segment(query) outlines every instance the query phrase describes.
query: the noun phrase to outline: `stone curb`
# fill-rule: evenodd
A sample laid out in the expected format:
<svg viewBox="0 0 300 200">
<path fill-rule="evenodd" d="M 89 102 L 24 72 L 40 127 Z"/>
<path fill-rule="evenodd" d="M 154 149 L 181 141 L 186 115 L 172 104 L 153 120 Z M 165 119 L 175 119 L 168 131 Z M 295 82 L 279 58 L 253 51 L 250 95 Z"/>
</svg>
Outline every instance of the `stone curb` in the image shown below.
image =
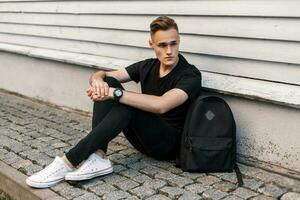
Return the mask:
<svg viewBox="0 0 300 200">
<path fill-rule="evenodd" d="M 27 177 L 25 175 L 13 168 L 1 161 L 0 162 L 0 189 L 4 191 L 13 199 L 16 200 L 63 200 L 65 199 L 55 193 L 49 189 L 33 189 L 26 185 L 25 180 Z"/>
</svg>

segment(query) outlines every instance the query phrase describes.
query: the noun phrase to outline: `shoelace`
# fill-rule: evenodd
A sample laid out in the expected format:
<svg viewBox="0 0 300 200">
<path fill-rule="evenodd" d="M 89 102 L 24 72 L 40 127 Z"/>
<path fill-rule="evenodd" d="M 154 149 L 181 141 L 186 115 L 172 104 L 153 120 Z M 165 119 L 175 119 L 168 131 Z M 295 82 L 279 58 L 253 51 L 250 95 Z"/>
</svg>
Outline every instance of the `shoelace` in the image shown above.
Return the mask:
<svg viewBox="0 0 300 200">
<path fill-rule="evenodd" d="M 89 164 L 87 164 L 83 167 L 81 168 L 81 172 L 82 171 L 90 167 L 91 163 L 94 163 L 95 159 L 92 160 L 92 158 L 89 158 L 85 161 Z"/>
</svg>

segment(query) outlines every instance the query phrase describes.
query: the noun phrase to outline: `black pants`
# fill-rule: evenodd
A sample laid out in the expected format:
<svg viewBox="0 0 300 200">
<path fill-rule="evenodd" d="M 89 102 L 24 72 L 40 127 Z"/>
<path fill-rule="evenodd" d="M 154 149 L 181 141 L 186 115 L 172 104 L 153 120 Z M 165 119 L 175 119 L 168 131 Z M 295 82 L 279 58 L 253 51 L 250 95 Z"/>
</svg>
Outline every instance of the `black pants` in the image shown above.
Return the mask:
<svg viewBox="0 0 300 200">
<path fill-rule="evenodd" d="M 178 150 L 181 131 L 175 128 L 162 119 L 156 114 L 144 111 L 116 102 L 113 100 L 107 100 L 103 101 L 98 101 L 94 103 L 92 125 L 92 131 L 85 137 L 74 147 L 70 151 L 66 153 L 66 156 L 71 163 L 76 166 L 89 157 L 89 155 L 100 149 L 106 152 L 108 143 L 122 131 L 128 140 L 136 149 L 145 154 L 160 160 L 169 160 L 174 159 Z M 110 87 L 114 87 L 123 88 L 119 81 L 112 77 L 106 77 L 105 80 Z"/>
</svg>

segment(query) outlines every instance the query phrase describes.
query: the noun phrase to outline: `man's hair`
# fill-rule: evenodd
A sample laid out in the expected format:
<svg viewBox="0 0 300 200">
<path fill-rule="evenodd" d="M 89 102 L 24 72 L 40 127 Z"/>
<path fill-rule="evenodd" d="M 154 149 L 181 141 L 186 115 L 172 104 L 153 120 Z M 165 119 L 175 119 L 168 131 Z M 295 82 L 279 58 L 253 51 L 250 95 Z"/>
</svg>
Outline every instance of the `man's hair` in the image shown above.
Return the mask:
<svg viewBox="0 0 300 200">
<path fill-rule="evenodd" d="M 150 25 L 150 31 L 151 35 L 154 35 L 157 31 L 161 30 L 165 30 L 165 31 L 170 29 L 173 28 L 178 31 L 178 27 L 176 23 L 173 19 L 166 16 L 161 16 L 152 21 L 152 23 Z"/>
</svg>

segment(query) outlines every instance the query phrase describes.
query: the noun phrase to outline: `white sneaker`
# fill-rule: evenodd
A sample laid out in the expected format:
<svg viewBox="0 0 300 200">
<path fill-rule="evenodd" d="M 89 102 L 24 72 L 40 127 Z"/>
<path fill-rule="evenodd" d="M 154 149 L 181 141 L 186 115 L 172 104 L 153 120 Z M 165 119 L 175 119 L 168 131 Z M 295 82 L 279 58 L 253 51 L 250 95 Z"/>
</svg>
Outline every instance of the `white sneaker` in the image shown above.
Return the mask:
<svg viewBox="0 0 300 200">
<path fill-rule="evenodd" d="M 113 172 L 113 168 L 111 163 L 109 159 L 105 159 L 95 153 L 94 153 L 89 156 L 89 157 L 82 165 L 82 166 L 73 172 L 66 173 L 65 180 L 76 181 L 78 181 L 90 179 L 95 177 L 108 174 Z"/>
<path fill-rule="evenodd" d="M 74 170 L 65 164 L 65 162 L 60 157 L 56 157 L 52 163 L 38 173 L 34 174 L 26 179 L 27 186 L 28 185 L 37 188 L 45 188 L 53 186 L 58 183 L 64 180 L 65 175 L 69 172 Z"/>
</svg>

